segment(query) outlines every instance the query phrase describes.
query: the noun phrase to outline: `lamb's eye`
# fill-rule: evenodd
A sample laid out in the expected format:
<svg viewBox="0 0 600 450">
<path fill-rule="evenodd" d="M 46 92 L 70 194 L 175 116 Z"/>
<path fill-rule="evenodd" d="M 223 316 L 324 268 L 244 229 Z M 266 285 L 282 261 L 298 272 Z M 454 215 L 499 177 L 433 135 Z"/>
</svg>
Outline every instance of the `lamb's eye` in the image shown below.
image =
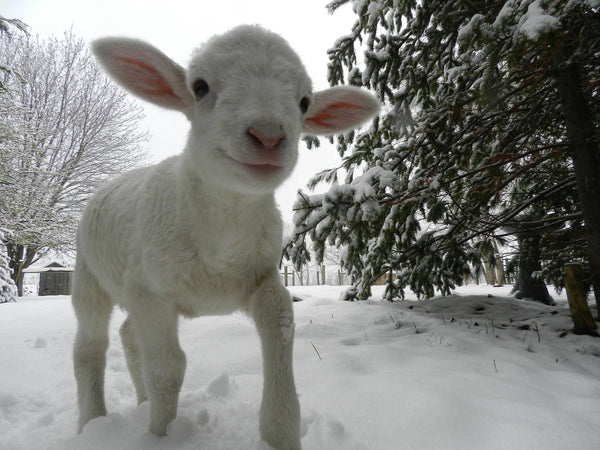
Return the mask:
<svg viewBox="0 0 600 450">
<path fill-rule="evenodd" d="M 192 87 L 196 98 L 198 100 L 202 99 L 209 91 L 209 87 L 205 80 L 200 79 L 200 80 L 195 81 Z"/>
<path fill-rule="evenodd" d="M 303 114 L 307 112 L 310 103 L 309 99 L 306 97 L 304 97 L 300 102 L 300 108 Z"/>
</svg>

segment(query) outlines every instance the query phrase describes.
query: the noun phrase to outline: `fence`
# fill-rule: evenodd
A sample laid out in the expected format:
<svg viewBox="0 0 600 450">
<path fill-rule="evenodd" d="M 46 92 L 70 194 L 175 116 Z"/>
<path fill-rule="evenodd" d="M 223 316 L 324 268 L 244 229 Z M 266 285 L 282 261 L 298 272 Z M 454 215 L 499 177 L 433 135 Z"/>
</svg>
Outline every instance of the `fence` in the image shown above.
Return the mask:
<svg viewBox="0 0 600 450">
<path fill-rule="evenodd" d="M 284 265 L 280 273 L 281 279 L 285 286 L 298 286 L 321 285 L 347 285 L 351 284 L 350 278 L 347 273 L 338 266 L 326 266 L 326 265 L 306 267 L 299 272 L 292 266 Z"/>
<path fill-rule="evenodd" d="M 290 265 L 285 265 L 281 268 L 280 277 L 285 286 L 331 285 L 352 285 L 350 276 L 337 265 L 325 265 L 305 267 L 300 271 L 295 270 L 294 266 Z M 496 285 L 513 284 L 515 280 L 513 275 L 509 275 L 506 270 L 508 259 L 505 255 L 499 255 L 496 267 L 481 265 L 478 277 L 475 270 L 468 276 L 464 278 L 463 283 L 466 285 L 471 283 Z M 379 278 L 374 284 L 384 284 L 386 280 L 387 274 Z"/>
</svg>

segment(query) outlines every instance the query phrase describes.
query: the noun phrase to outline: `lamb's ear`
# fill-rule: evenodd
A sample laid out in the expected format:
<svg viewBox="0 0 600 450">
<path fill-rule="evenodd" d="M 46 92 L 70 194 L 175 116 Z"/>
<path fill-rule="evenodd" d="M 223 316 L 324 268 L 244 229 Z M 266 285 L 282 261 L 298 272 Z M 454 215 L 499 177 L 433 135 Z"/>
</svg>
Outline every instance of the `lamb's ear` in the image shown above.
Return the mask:
<svg viewBox="0 0 600 450">
<path fill-rule="evenodd" d="M 103 38 L 92 42 L 92 50 L 97 59 L 111 76 L 133 94 L 145 100 L 166 108 L 187 112 L 195 100 L 186 87 L 185 70 L 157 49 L 139 40 L 124 38 Z"/>
<path fill-rule="evenodd" d="M 316 135 L 331 135 L 355 128 L 374 116 L 380 111 L 380 104 L 376 97 L 369 93 L 356 87 L 346 86 L 338 86 L 321 91 L 316 92 L 312 103 L 306 113 L 302 131 L 307 134 Z"/>
</svg>

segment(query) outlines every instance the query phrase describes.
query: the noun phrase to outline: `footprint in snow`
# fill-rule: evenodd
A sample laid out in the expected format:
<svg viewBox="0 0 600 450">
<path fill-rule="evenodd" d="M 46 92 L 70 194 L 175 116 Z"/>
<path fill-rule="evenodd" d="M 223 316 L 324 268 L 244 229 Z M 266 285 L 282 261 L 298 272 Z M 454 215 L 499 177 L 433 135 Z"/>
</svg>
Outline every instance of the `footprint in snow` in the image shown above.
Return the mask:
<svg viewBox="0 0 600 450">
<path fill-rule="evenodd" d="M 206 388 L 206 391 L 210 396 L 220 398 L 224 398 L 228 396 L 232 390 L 236 388 L 237 386 L 234 380 L 227 374 L 223 373 L 211 382 L 210 382 Z"/>
</svg>

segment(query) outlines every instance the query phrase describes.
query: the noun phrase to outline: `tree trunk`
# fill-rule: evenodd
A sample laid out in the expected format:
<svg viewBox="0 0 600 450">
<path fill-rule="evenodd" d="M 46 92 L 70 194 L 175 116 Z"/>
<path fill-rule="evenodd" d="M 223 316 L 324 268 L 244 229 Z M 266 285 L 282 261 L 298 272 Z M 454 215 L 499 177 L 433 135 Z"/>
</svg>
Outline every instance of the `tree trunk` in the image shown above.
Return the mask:
<svg viewBox="0 0 600 450">
<path fill-rule="evenodd" d="M 28 247 L 12 242 L 7 242 L 6 244 L 8 256 L 10 257 L 9 266 L 12 270 L 11 276 L 17 287 L 19 297 L 23 297 L 23 292 L 24 270 L 32 264 L 35 259 L 37 249 Z"/>
<path fill-rule="evenodd" d="M 12 270 L 11 277 L 17 286 L 18 296 L 21 297 L 23 296 L 23 256 L 24 250 L 23 246 L 10 242 L 7 245 L 7 252 L 10 260 L 9 262 L 9 266 Z"/>
<path fill-rule="evenodd" d="M 578 67 L 573 64 L 565 64 L 566 59 L 563 48 L 555 57 L 556 68 L 554 75 L 562 106 L 565 117 L 569 147 L 575 172 L 580 203 L 587 233 L 589 265 L 591 281 L 594 291 L 597 310 L 600 316 L 600 150 L 599 145 L 595 138 L 595 129 L 590 109 L 583 92 Z"/>
<path fill-rule="evenodd" d="M 586 292 L 583 283 L 583 271 L 580 264 L 567 264 L 564 266 L 565 276 L 565 286 L 567 293 L 568 301 L 571 314 L 574 324 L 574 334 L 585 334 L 593 336 L 598 336 L 596 323 L 594 321 L 588 306 Z"/>
<path fill-rule="evenodd" d="M 536 275 L 541 272 L 540 251 L 540 244 L 541 236 L 533 233 L 519 233 L 517 237 L 519 244 L 519 264 L 517 277 L 513 291 L 515 294 L 516 298 L 526 298 L 546 304 L 555 304 L 551 296 L 550 296 L 546 285 L 542 278 Z"/>
<path fill-rule="evenodd" d="M 498 284 L 496 276 L 496 268 L 491 265 L 493 264 L 488 263 L 483 265 L 485 278 L 488 285 L 495 286 Z"/>
<path fill-rule="evenodd" d="M 496 272 L 497 286 L 500 287 L 504 285 L 504 281 L 505 281 L 503 264 L 502 259 L 499 254 L 500 253 L 496 253 L 495 257 L 496 259 Z"/>
</svg>

